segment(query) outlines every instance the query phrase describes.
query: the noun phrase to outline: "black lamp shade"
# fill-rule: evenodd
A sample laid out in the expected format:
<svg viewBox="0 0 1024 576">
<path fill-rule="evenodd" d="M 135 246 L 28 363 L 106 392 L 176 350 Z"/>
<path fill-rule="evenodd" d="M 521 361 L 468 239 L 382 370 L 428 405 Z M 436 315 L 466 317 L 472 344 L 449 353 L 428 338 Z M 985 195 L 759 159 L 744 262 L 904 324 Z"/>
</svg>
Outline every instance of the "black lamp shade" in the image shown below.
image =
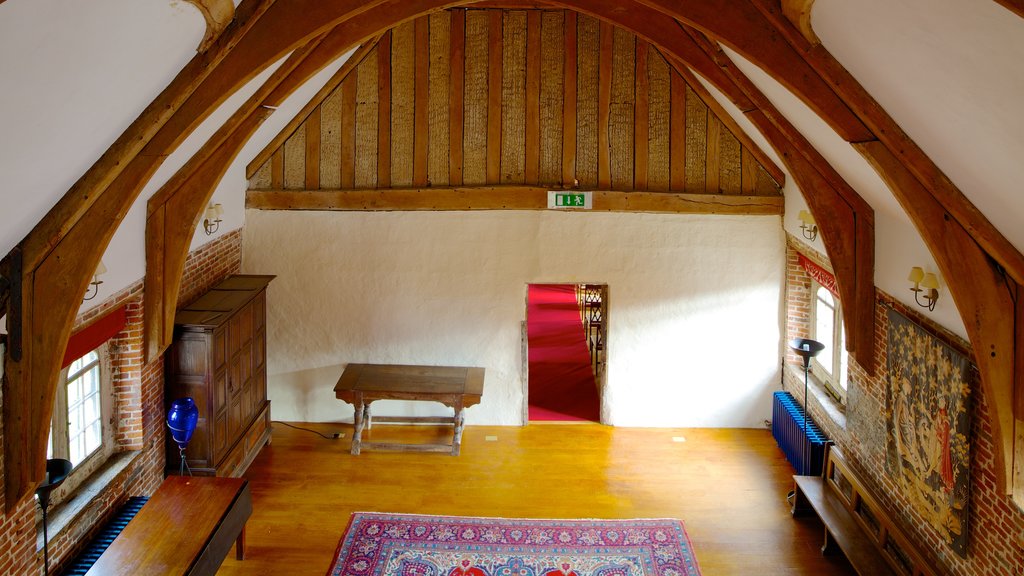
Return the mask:
<svg viewBox="0 0 1024 576">
<path fill-rule="evenodd" d="M 36 494 L 39 499 L 39 505 L 45 509 L 48 505 L 51 492 L 59 486 L 66 478 L 72 469 L 72 464 L 69 460 L 63 459 L 48 459 L 46 462 L 46 472 L 44 481 L 36 488 Z"/>
<path fill-rule="evenodd" d="M 789 343 L 790 348 L 803 359 L 803 368 L 806 370 L 809 366 L 810 359 L 818 355 L 825 347 L 823 343 L 807 338 L 794 338 Z"/>
</svg>

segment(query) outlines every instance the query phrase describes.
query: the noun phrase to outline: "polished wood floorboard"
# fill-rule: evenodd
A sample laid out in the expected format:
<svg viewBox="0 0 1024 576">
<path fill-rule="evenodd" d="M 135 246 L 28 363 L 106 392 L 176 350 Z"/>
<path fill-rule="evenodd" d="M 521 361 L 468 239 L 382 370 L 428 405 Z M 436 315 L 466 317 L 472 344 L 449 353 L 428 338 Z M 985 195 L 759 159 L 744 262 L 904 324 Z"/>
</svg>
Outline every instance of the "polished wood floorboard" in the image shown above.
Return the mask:
<svg viewBox="0 0 1024 576">
<path fill-rule="evenodd" d="M 366 452 L 358 456 L 349 455 L 351 424 L 297 424 L 327 434 L 344 433 L 337 441 L 275 423 L 272 444 L 264 448 L 247 472 L 253 496 L 253 513 L 247 525 L 246 560 L 238 561 L 230 553 L 218 575 L 322 575 L 327 571 L 352 511 L 370 511 L 475 516 L 550 518 L 613 518 L 668 517 L 683 519 L 704 575 L 846 575 L 854 573 L 842 556 L 821 556 L 822 528 L 816 518 L 791 518 L 785 496 L 792 487 L 792 470 L 768 431 L 727 429 L 644 429 L 616 428 L 593 424 L 531 424 L 525 427 L 466 427 L 460 457 L 441 454 Z M 419 426 L 375 426 L 363 440 L 437 442 L 450 438 L 448 429 Z"/>
</svg>

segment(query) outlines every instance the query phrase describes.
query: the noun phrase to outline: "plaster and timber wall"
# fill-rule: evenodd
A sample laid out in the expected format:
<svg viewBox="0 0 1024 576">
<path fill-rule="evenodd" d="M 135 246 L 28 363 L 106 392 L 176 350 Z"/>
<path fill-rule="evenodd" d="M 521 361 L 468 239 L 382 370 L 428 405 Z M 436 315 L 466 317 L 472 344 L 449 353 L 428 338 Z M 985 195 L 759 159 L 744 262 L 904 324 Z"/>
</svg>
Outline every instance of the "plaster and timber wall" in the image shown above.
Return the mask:
<svg viewBox="0 0 1024 576">
<path fill-rule="evenodd" d="M 524 380 L 521 338 L 528 283 L 608 283 L 607 381 L 601 410 L 606 424 L 630 426 L 760 427 L 770 413 L 770 393 L 778 386 L 784 246 L 779 217 L 581 213 L 521 211 L 467 212 L 302 212 L 249 210 L 243 236 L 243 272 L 277 274 L 268 291 L 268 389 L 276 420 L 335 421 L 351 419 L 352 407 L 334 398 L 333 387 L 347 362 L 483 366 L 486 370 L 483 402 L 466 412 L 469 424 L 521 425 Z M 440 405 L 397 403 L 377 410 L 410 415 L 442 413 Z"/>
<path fill-rule="evenodd" d="M 164 463 L 165 412 L 162 357 L 145 364 L 143 356 L 143 308 L 145 304 L 141 279 L 78 317 L 76 326 L 81 327 L 122 306 L 127 306 L 127 322 L 123 330 L 110 340 L 116 429 L 117 452 L 135 452 L 136 456 L 116 473 L 102 467 L 96 474 L 109 476 L 109 483 L 97 485 L 94 498 L 83 505 L 78 497 L 50 509 L 50 568 L 52 573 L 85 543 L 102 521 L 130 496 L 152 494 L 163 479 Z M 39 509 L 32 497 L 26 498 L 7 513 L 0 493 L 0 575 L 42 574 L 43 557 Z M 240 265 L 240 231 L 226 234 L 192 252 L 187 260 L 182 289 L 183 296 L 194 298 L 228 274 L 237 272 Z M 0 484 L 4 477 L 0 468 Z"/>
<path fill-rule="evenodd" d="M 976 376 L 971 398 L 969 533 L 967 555 L 962 558 L 945 544 L 940 534 L 923 519 L 886 470 L 886 440 L 885 409 L 889 379 L 886 361 L 888 320 L 886 307 L 891 307 L 921 325 L 940 341 L 972 357 L 969 343 L 883 292 L 878 291 L 875 315 L 877 374 L 872 378 L 851 357 L 847 404 L 840 410 L 822 391 L 809 394 L 809 409 L 811 416 L 841 449 L 869 488 L 932 561 L 940 573 L 964 576 L 979 574 L 1022 574 L 1024 569 L 1019 537 L 1024 531 L 1024 513 L 997 490 L 993 435 L 990 423 L 990 407 L 979 389 Z M 812 300 L 810 278 L 798 262 L 798 252 L 829 269 L 828 260 L 790 236 L 787 248 L 787 338 L 807 335 Z M 788 353 L 783 387 L 801 401 L 803 394 L 803 381 L 798 358 Z"/>
</svg>

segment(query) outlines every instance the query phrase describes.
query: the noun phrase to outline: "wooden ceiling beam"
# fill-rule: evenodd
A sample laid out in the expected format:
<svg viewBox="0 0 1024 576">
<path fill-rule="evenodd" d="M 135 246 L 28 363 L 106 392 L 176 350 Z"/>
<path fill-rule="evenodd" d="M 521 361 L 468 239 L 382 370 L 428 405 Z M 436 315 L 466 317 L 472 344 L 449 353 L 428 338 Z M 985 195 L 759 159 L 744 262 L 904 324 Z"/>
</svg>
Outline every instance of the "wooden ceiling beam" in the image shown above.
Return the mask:
<svg viewBox="0 0 1024 576">
<path fill-rule="evenodd" d="M 1024 18 L 1024 0 L 994 0 L 999 4 L 1017 15 Z"/>
<path fill-rule="evenodd" d="M 781 5 L 782 11 L 785 16 L 803 35 L 808 42 L 812 44 L 820 44 L 820 40 L 816 35 L 812 28 L 811 21 L 811 13 L 815 0 L 781 0 Z"/>
<path fill-rule="evenodd" d="M 7 354 L 3 387 L 5 490 L 7 507 L 13 508 L 37 486 L 44 473 L 48 422 L 58 379 L 59 366 L 81 299 L 105 249 L 124 216 L 163 160 L 224 100 L 264 68 L 312 38 L 355 16 L 375 10 L 365 22 L 368 36 L 402 18 L 403 13 L 412 17 L 447 5 L 442 1 L 295 0 L 288 2 L 250 0 L 240 5 L 233 21 L 207 52 L 198 54 L 27 236 L 21 245 L 24 256 L 17 325 L 22 354 L 20 361 Z"/>
<path fill-rule="evenodd" d="M 844 320 L 848 350 L 869 374 L 875 374 L 874 329 L 860 329 L 872 326 L 875 302 L 874 283 L 874 213 L 872 208 L 752 82 L 731 61 L 718 44 L 697 31 L 680 25 L 700 48 L 723 69 L 730 79 L 755 106 L 745 114 L 774 148 L 797 181 L 800 190 L 812 212 L 818 216 L 827 255 L 832 263 L 844 306 Z"/>
<path fill-rule="evenodd" d="M 144 310 L 146 360 L 157 358 L 171 342 L 182 277 L 191 241 L 204 208 L 210 200 L 228 168 L 263 121 L 272 112 L 271 103 L 279 102 L 348 49 L 348 39 L 353 37 L 352 28 L 359 29 L 361 16 L 342 24 L 310 45 L 293 52 L 285 63 L 236 111 L 231 119 L 149 200 L 146 233 L 146 265 L 145 288 L 147 304 Z M 344 78 L 372 48 L 376 42 L 375 38 L 359 48 L 331 79 Z"/>
<path fill-rule="evenodd" d="M 206 51 L 221 34 L 234 17 L 235 6 L 232 0 L 185 0 L 197 7 L 202 14 L 206 22 L 206 31 L 197 51 L 202 52 Z"/>
<path fill-rule="evenodd" d="M 993 425 L 996 442 L 997 482 L 1000 490 L 1010 496 L 1018 507 L 1024 508 L 1024 422 L 1024 400 L 1019 408 L 1013 402 L 1016 397 L 1024 398 L 1024 379 L 1016 374 L 1024 368 L 1024 346 L 1018 346 L 1015 338 L 1024 332 L 1024 316 L 1011 304 L 1024 280 L 1024 256 L 990 222 L 839 62 L 821 45 L 811 45 L 780 11 L 774 0 L 748 0 L 775 29 L 836 92 L 878 139 L 853 144 L 886 182 L 914 223 L 943 273 L 968 332 L 982 379 L 982 390 L 994 412 Z"/>
<path fill-rule="evenodd" d="M 690 27 L 695 28 L 735 50 L 770 73 L 778 81 L 802 100 L 847 141 L 856 142 L 873 139 L 874 135 L 863 122 L 815 71 L 749 0 L 707 0 L 699 2 L 680 2 L 676 0 L 636 0 L 641 4 L 648 6 L 669 16 Z"/>
<path fill-rule="evenodd" d="M 1019 284 L 1024 284 L 1024 257 L 953 183 L 856 79 L 821 45 L 811 45 L 778 9 L 773 0 L 747 0 L 759 10 L 776 31 L 778 37 L 783 38 L 803 57 L 817 75 L 830 85 L 835 92 L 864 123 L 872 133 L 872 138 L 881 141 L 942 205 L 1013 278 Z M 846 138 L 851 144 L 858 141 Z"/>
<path fill-rule="evenodd" d="M 441 187 L 394 189 L 333 190 L 249 190 L 246 195 L 246 207 L 250 209 L 271 210 L 362 211 L 462 211 L 485 210 L 547 210 L 548 187 L 510 185 L 505 186 Z M 784 199 L 780 196 L 753 196 L 718 194 L 696 194 L 661 192 L 631 192 L 599 190 L 593 192 L 593 212 L 636 212 L 690 214 L 782 215 Z"/>
</svg>

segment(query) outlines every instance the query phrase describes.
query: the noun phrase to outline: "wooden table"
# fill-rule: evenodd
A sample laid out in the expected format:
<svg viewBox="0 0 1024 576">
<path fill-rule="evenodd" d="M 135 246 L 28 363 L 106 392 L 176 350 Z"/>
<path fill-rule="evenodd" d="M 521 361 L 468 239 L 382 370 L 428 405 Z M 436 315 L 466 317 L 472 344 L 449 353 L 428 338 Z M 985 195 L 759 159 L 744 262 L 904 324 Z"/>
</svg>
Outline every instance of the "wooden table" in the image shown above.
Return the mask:
<svg viewBox="0 0 1024 576">
<path fill-rule="evenodd" d="M 355 428 L 352 441 L 351 454 L 359 455 L 361 447 L 384 450 L 437 452 L 449 452 L 453 455 L 459 455 L 464 422 L 464 409 L 479 403 L 482 395 L 484 368 L 468 367 L 356 364 L 348 364 L 334 389 L 337 398 L 355 406 Z M 454 409 L 453 417 L 374 417 L 379 422 L 415 422 L 448 423 L 453 425 L 452 444 L 406 444 L 361 442 L 362 430 L 371 426 L 370 403 L 381 399 L 436 401 Z"/>
<path fill-rule="evenodd" d="M 244 556 L 244 526 L 252 511 L 252 502 L 247 480 L 240 478 L 171 476 L 167 478 L 90 569 L 86 576 L 108 576 L 131 575 L 202 576 L 215 574 L 229 551 L 233 542 L 237 542 L 236 556 L 240 561 Z"/>
</svg>

